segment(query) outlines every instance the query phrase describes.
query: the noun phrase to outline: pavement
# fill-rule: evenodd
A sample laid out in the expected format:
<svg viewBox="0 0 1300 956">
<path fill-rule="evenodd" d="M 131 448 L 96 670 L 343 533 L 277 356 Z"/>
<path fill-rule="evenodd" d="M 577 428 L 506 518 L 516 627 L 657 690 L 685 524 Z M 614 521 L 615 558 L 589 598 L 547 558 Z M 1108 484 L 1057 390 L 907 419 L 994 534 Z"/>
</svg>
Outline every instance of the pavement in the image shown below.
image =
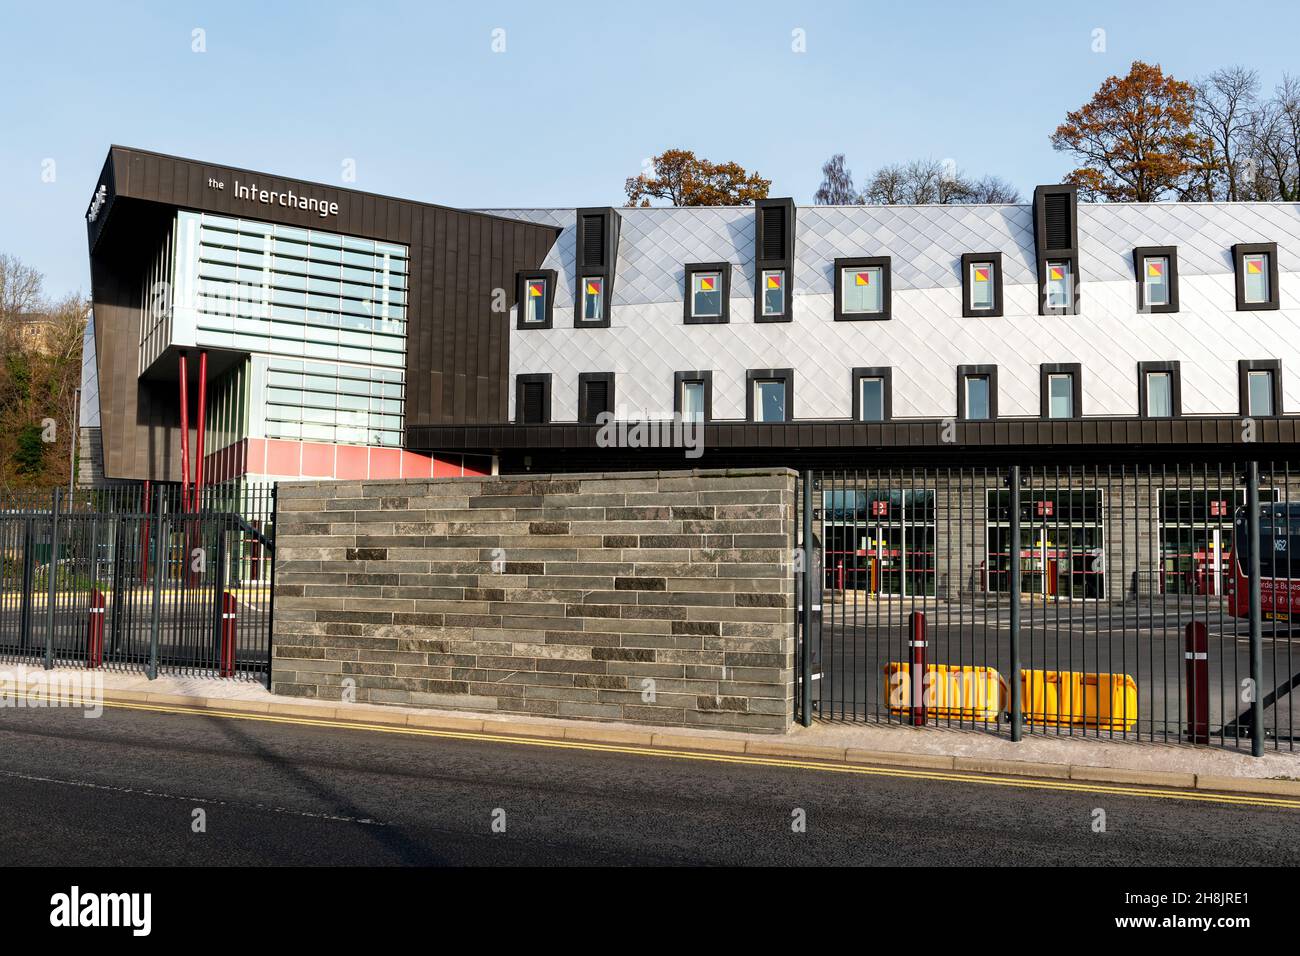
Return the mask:
<svg viewBox="0 0 1300 956">
<path fill-rule="evenodd" d="M 1295 828 L 1300 801 L 1058 780 L 878 767 L 838 762 L 431 730 L 412 724 L 339 724 L 308 718 L 135 703 L 108 707 L 98 720 L 68 708 L 0 709 L 0 861 L 8 865 L 118 866 L 125 865 L 929 865 L 1220 866 L 1300 864 Z M 266 703 L 241 694 L 226 702 Z"/>
<path fill-rule="evenodd" d="M 1050 735 L 1030 735 L 1018 743 L 980 731 L 827 721 L 781 735 L 739 733 L 392 706 L 345 703 L 276 696 L 255 681 L 162 676 L 153 681 L 134 673 L 101 672 L 106 712 L 144 708 L 180 715 L 198 713 L 359 729 L 405 728 L 415 734 L 443 735 L 447 738 L 581 742 L 652 752 L 714 754 L 854 767 L 864 766 L 1053 780 L 1156 787 L 1187 794 L 1262 795 L 1275 799 L 1276 805 L 1300 807 L 1300 752 L 1268 751 L 1261 757 L 1221 748 Z M 86 672 L 72 670 L 51 672 L 76 679 Z M 0 720 L 9 711 L 0 707 Z"/>
</svg>

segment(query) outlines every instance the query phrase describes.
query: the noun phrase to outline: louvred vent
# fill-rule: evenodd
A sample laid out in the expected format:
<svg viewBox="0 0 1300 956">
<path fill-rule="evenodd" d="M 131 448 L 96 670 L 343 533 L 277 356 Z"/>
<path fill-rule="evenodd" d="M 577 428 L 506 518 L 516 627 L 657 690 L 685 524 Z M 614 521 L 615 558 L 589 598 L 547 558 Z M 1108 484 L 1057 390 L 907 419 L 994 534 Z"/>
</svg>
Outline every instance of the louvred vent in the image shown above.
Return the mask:
<svg viewBox="0 0 1300 956">
<path fill-rule="evenodd" d="M 540 382 L 529 382 L 523 384 L 523 399 L 522 420 L 526 423 L 543 423 L 544 385 Z"/>
<path fill-rule="evenodd" d="M 770 206 L 764 208 L 761 215 L 762 229 L 761 244 L 761 257 L 766 260 L 779 260 L 784 259 L 786 246 L 786 209 L 782 206 Z"/>
<path fill-rule="evenodd" d="M 604 266 L 605 239 L 605 216 L 591 215 L 582 217 L 581 229 L 580 246 L 581 264 L 584 268 L 598 268 Z"/>
<path fill-rule="evenodd" d="M 1066 249 L 1072 247 L 1071 232 L 1071 198 L 1068 193 L 1048 194 L 1044 198 L 1044 208 L 1046 239 L 1046 249 Z"/>
<path fill-rule="evenodd" d="M 589 417 L 593 419 L 602 412 L 608 411 L 608 383 L 604 381 L 592 381 L 586 383 L 587 395 L 587 412 Z"/>
</svg>

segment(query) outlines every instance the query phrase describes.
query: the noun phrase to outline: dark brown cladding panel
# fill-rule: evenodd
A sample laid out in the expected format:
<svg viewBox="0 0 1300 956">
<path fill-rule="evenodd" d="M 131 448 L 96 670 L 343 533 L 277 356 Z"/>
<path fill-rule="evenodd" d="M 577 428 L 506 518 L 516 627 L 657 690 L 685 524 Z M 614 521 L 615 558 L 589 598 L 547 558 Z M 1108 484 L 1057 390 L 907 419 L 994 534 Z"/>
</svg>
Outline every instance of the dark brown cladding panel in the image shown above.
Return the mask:
<svg viewBox="0 0 1300 956">
<path fill-rule="evenodd" d="M 177 396 L 142 383 L 136 378 L 140 291 L 136 274 L 174 207 L 344 233 L 407 245 L 411 256 L 408 298 L 406 413 L 408 427 L 504 421 L 508 406 L 508 312 L 492 312 L 494 290 L 501 289 L 508 307 L 513 304 L 516 271 L 538 268 L 559 234 L 556 228 L 113 146 L 101 180 L 110 194 L 97 222 L 89 226 L 105 467 L 108 477 L 179 480 Z M 338 204 L 338 213 L 322 217 L 317 211 L 235 197 L 235 180 L 246 186 Z M 224 189 L 209 185 L 214 178 Z"/>
</svg>

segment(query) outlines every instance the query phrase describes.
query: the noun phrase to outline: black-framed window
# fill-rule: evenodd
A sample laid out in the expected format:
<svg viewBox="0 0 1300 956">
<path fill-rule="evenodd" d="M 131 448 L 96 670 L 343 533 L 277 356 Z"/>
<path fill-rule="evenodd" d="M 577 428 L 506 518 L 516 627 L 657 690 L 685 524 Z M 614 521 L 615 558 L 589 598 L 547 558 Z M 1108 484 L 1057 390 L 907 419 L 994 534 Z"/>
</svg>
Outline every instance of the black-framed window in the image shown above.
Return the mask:
<svg viewBox="0 0 1300 956">
<path fill-rule="evenodd" d="M 1176 246 L 1137 247 L 1132 251 L 1137 286 L 1137 305 L 1139 313 L 1174 313 L 1179 312 L 1178 251 Z"/>
<path fill-rule="evenodd" d="M 574 313 L 574 328 L 596 328 L 609 327 L 619 232 L 620 218 L 612 208 L 584 208 L 576 210 Z"/>
<path fill-rule="evenodd" d="M 792 420 L 794 416 L 794 373 L 791 368 L 748 370 L 746 376 L 746 386 L 747 390 L 746 409 L 747 420 L 751 422 L 779 422 Z"/>
<path fill-rule="evenodd" d="M 1045 363 L 1040 366 L 1040 416 L 1045 419 L 1070 419 L 1082 417 L 1082 378 L 1081 365 L 1077 363 Z"/>
<path fill-rule="evenodd" d="M 860 422 L 887 421 L 892 420 L 892 367 L 857 367 L 852 370 L 853 408 L 853 419 Z"/>
<path fill-rule="evenodd" d="M 999 317 L 1003 315 L 1003 287 L 1002 254 L 998 252 L 962 254 L 961 261 L 963 297 L 962 310 L 963 317 Z"/>
<path fill-rule="evenodd" d="M 891 316 L 891 256 L 838 258 L 834 260 L 834 321 L 888 320 Z"/>
<path fill-rule="evenodd" d="M 551 416 L 551 373 L 537 373 L 535 374 L 521 374 L 516 376 L 516 422 L 520 424 L 549 424 Z"/>
<path fill-rule="evenodd" d="M 516 291 L 517 313 L 517 329 L 551 329 L 553 325 L 553 307 L 557 273 L 553 270 L 538 270 L 531 272 L 521 272 L 517 274 Z"/>
<path fill-rule="evenodd" d="M 1278 268 L 1277 243 L 1263 243 L 1239 243 L 1232 246 L 1235 273 L 1236 310 L 1241 311 L 1275 310 L 1279 308 Z"/>
<path fill-rule="evenodd" d="M 615 406 L 615 374 L 610 372 L 582 373 L 579 376 L 578 421 L 582 423 L 595 423 L 599 415 L 606 412 L 613 413 Z"/>
<path fill-rule="evenodd" d="M 1138 362 L 1139 415 L 1144 418 L 1181 418 L 1181 380 L 1180 363 L 1175 361 Z"/>
<path fill-rule="evenodd" d="M 684 324 L 725 324 L 729 322 L 730 281 L 732 267 L 729 262 L 695 263 L 685 265 Z"/>
<path fill-rule="evenodd" d="M 712 377 L 712 370 L 696 370 L 674 372 L 674 413 L 687 421 L 711 421 Z"/>
<path fill-rule="evenodd" d="M 755 204 L 755 252 L 754 271 L 755 293 L 755 323 L 788 322 L 793 320 L 793 299 L 792 294 L 794 259 L 795 208 L 793 200 L 785 198 L 758 200 Z"/>
<path fill-rule="evenodd" d="M 1042 315 L 1072 315 L 1077 313 L 1078 292 L 1076 259 L 1072 257 L 1048 258 L 1041 263 Z"/>
<path fill-rule="evenodd" d="M 1280 360 L 1240 360 L 1239 364 L 1239 400 L 1241 416 L 1249 417 L 1275 417 L 1283 414 L 1283 400 L 1281 366 Z"/>
<path fill-rule="evenodd" d="M 998 418 L 998 393 L 997 380 L 998 370 L 996 365 L 962 365 L 957 368 L 957 396 L 958 418 L 965 421 L 992 420 Z"/>
</svg>

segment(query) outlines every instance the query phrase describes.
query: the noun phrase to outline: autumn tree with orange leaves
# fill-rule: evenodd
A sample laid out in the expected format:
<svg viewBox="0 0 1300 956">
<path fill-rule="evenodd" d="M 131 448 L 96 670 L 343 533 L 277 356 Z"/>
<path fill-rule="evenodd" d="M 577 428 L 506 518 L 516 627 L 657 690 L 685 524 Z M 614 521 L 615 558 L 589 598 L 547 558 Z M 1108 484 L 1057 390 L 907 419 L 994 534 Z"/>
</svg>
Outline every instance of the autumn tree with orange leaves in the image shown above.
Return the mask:
<svg viewBox="0 0 1300 956">
<path fill-rule="evenodd" d="M 1109 77 L 1086 105 L 1070 113 L 1050 138 L 1054 149 L 1074 154 L 1080 165 L 1063 180 L 1078 186 L 1083 197 L 1095 200 L 1148 202 L 1185 195 L 1194 177 L 1203 175 L 1206 162 L 1212 162 L 1213 151 L 1194 130 L 1196 91 L 1192 84 L 1165 75 L 1159 66 L 1135 61 L 1126 77 Z"/>
<path fill-rule="evenodd" d="M 717 164 L 695 156 L 691 150 L 670 149 L 651 159 L 652 173 L 626 179 L 627 206 L 651 206 L 651 199 L 663 199 L 676 206 L 707 206 L 746 205 L 767 197 L 771 181 L 749 173 L 737 163 L 732 162 Z"/>
</svg>

